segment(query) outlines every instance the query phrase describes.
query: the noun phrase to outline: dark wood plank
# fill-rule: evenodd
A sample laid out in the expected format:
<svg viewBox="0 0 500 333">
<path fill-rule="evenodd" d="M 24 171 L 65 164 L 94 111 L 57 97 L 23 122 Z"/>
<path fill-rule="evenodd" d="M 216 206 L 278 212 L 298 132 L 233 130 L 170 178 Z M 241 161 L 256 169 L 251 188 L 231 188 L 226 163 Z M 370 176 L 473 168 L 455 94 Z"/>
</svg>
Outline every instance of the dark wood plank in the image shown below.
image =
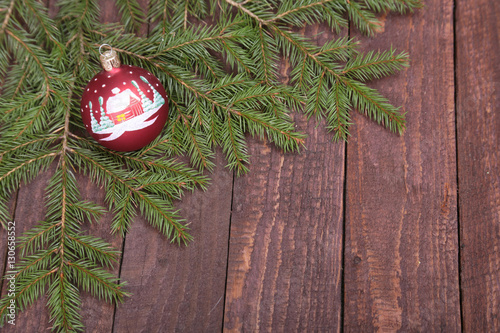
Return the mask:
<svg viewBox="0 0 500 333">
<path fill-rule="evenodd" d="M 88 293 L 82 293 L 82 304 L 80 313 L 82 316 L 82 321 L 85 327 L 85 332 L 111 332 L 113 325 L 113 316 L 115 309 L 115 304 L 105 302 L 96 298 Z M 112 218 L 112 214 L 108 213 L 100 219 L 99 223 L 94 223 L 90 225 L 86 224 L 81 227 L 85 233 L 102 239 L 111 244 L 114 249 L 121 251 L 124 239 L 118 234 L 111 234 L 110 229 Z M 85 177 L 78 175 L 77 178 L 82 200 L 86 200 L 91 201 L 107 208 L 104 198 L 105 194 L 102 188 L 99 188 Z M 120 260 L 118 256 L 118 261 L 110 271 L 115 276 L 119 276 Z"/>
<path fill-rule="evenodd" d="M 88 293 L 83 293 L 82 298 L 81 314 L 83 323 L 87 332 L 111 332 L 113 326 L 114 314 L 116 305 L 99 300 Z M 122 246 L 124 239 L 118 235 L 112 235 L 110 232 L 110 226 L 112 218 L 112 214 L 108 213 L 97 223 L 90 225 L 86 225 L 82 228 L 89 234 L 103 239 L 109 243 L 117 250 L 122 250 Z M 86 178 L 78 175 L 77 179 L 81 193 L 82 200 L 88 200 L 96 203 L 104 207 L 107 207 L 104 199 L 105 195 L 103 189 L 96 186 Z M 100 1 L 101 14 L 100 21 L 104 23 L 119 21 L 119 15 L 113 1 Z M 120 257 L 110 272 L 116 276 L 119 276 L 120 264 Z"/>
<path fill-rule="evenodd" d="M 45 216 L 44 197 L 47 184 L 55 169 L 55 165 L 48 171 L 41 174 L 30 184 L 21 186 L 18 194 L 15 215 L 17 238 L 37 224 L 39 220 L 44 220 Z M 84 292 L 82 299 L 81 315 L 85 326 L 88 332 L 111 332 L 113 321 L 114 305 L 99 300 Z M 43 296 L 25 311 L 17 315 L 16 326 L 6 325 L 1 332 L 41 332 L 50 328 L 49 315 L 46 305 L 47 299 Z M 111 217 L 109 214 L 102 219 L 100 224 L 87 225 L 82 228 L 94 236 L 103 238 L 116 248 L 121 250 L 122 238 L 109 234 Z M 78 182 L 82 200 L 89 200 L 104 206 L 104 193 L 86 178 L 78 176 Z M 7 287 L 5 281 L 2 290 L 2 294 L 7 293 Z M 119 264 L 111 273 L 118 275 Z"/>
<path fill-rule="evenodd" d="M 335 144 L 331 142 L 331 136 L 321 124 L 318 128 L 313 120 L 307 124 L 301 114 L 297 122 L 298 127 L 309 134 L 306 144 L 307 149 L 300 154 L 284 154 L 269 143 L 251 140 L 249 146 L 251 158 L 250 173 L 235 180 L 229 254 L 224 328 L 224 332 L 340 332 L 341 298 L 342 233 L 344 158 L 344 143 Z M 320 44 L 333 36 L 330 32 L 320 36 Z M 312 36 L 318 32 L 318 26 L 307 31 L 307 35 Z"/>
<path fill-rule="evenodd" d="M 101 0 L 99 1 L 100 11 L 100 21 L 103 23 L 110 23 L 119 22 L 120 18 L 118 11 L 118 10 L 114 1 L 107 1 Z"/>
<path fill-rule="evenodd" d="M 53 166 L 49 171 L 42 174 L 30 184 L 21 186 L 19 191 L 15 215 L 17 236 L 30 229 L 39 221 L 44 219 L 45 210 L 44 205 L 45 189 L 48 181 L 55 170 Z M 84 326 L 88 332 L 111 332 L 113 323 L 114 304 L 110 304 L 99 300 L 84 292 L 82 299 L 81 313 Z M 6 325 L 1 332 L 42 332 L 51 327 L 48 311 L 46 307 L 46 298 L 43 297 L 25 311 L 17 315 L 16 326 Z M 121 250 L 123 241 L 121 237 L 110 234 L 111 214 L 106 214 L 99 224 L 87 225 L 82 228 L 94 236 L 102 238 L 113 245 L 117 249 Z M 105 193 L 83 176 L 77 175 L 77 179 L 82 200 L 89 200 L 106 207 L 104 200 Z M 102 17 L 103 22 L 117 20 L 117 11 L 108 4 L 103 6 Z M 56 1 L 47 1 L 49 12 L 53 17 L 57 11 Z M 119 268 L 119 262 L 111 272 L 118 276 Z M 3 294 L 7 290 L 4 283 Z"/>
<path fill-rule="evenodd" d="M 126 237 L 123 264 L 122 262 L 121 278 L 129 283 L 128 290 L 132 292 L 133 296 L 116 309 L 114 332 L 161 332 L 165 331 L 198 332 L 212 332 L 221 330 L 222 323 L 227 255 L 230 210 L 233 173 L 224 168 L 225 162 L 220 156 L 216 162 L 218 166 L 211 176 L 213 184 L 206 193 L 199 191 L 186 195 L 178 206 L 182 211 L 182 215 L 190 222 L 191 232 L 196 239 L 187 247 L 179 247 L 172 244 L 156 230 L 151 227 L 143 219 L 138 218 L 131 231 Z M 103 12 L 100 20 L 112 22 L 117 20 L 116 10 L 113 4 L 108 1 L 101 1 Z M 143 24 L 139 33 L 143 35 L 147 32 L 147 24 Z M 143 8 L 147 8 L 148 0 L 139 0 Z"/>
<path fill-rule="evenodd" d="M 312 121 L 307 128 L 310 135 L 306 143 L 308 150 L 299 155 L 285 155 L 269 144 L 252 140 L 249 149 L 252 166 L 248 175 L 236 180 L 232 216 L 224 330 L 226 332 L 240 332 L 269 331 L 278 332 L 315 331 L 340 332 L 341 292 L 342 208 L 344 157 L 344 145 L 332 143 L 322 127 L 315 128 Z M 299 126 L 305 126 L 302 119 Z"/>
<path fill-rule="evenodd" d="M 500 2 L 484 0 L 458 0 L 456 4 L 456 67 L 457 89 L 457 126 L 460 230 L 461 258 L 461 281 L 464 330 L 468 332 L 500 332 L 500 113 L 500 24 L 498 20 L 500 13 Z"/>
<path fill-rule="evenodd" d="M 212 180 L 207 192 L 197 191 L 187 194 L 177 206 L 181 209 L 181 213 L 190 223 L 191 233 L 195 240 L 186 247 L 172 244 L 155 229 L 138 217 L 126 239 L 121 274 L 121 278 L 128 282 L 127 289 L 134 295 L 116 309 L 114 332 L 219 332 L 222 326 L 225 282 L 233 173 L 226 168 L 220 151 L 216 160 L 216 169 L 211 176 Z"/>
<path fill-rule="evenodd" d="M 12 240 L 13 238 L 15 243 L 19 234 L 19 230 L 16 230 L 16 217 L 15 212 L 17 204 L 17 196 L 19 189 L 12 194 L 8 204 L 10 220 L 4 221 L 6 229 L 0 225 L 0 270 L 2 278 L 7 278 L 15 274 L 12 266 L 12 250 L 8 248 L 12 246 Z M 11 285 L 2 279 L 0 286 L 0 295 L 3 297 L 11 292 Z M 10 326 L 13 328 L 9 323 L 5 322 L 3 327 Z M 14 257 L 17 263 L 18 258 Z M 14 250 L 14 254 L 18 251 Z"/>
<path fill-rule="evenodd" d="M 20 186 L 15 214 L 16 228 L 16 234 L 18 238 L 24 232 L 30 229 L 45 217 L 44 197 L 47 184 L 55 169 L 54 165 L 50 170 L 41 174 L 32 183 Z M 112 327 L 112 320 L 114 309 L 114 305 L 100 301 L 92 296 L 84 293 L 82 299 L 82 306 L 81 313 L 84 324 L 89 332 L 110 332 Z M 46 297 L 42 297 L 25 311 L 17 315 L 16 326 L 6 325 L 1 332 L 39 332 L 44 331 L 51 326 L 46 305 Z M 111 243 L 116 248 L 121 249 L 122 237 L 110 235 L 109 228 L 111 218 L 108 214 L 99 224 L 94 224 L 83 228 L 94 236 L 100 237 Z M 101 191 L 86 178 L 79 176 L 78 181 L 82 200 L 89 200 L 104 205 L 104 193 Z M 7 290 L 5 282 L 1 294 L 5 294 Z M 112 273 L 118 275 L 118 266 Z"/>
<path fill-rule="evenodd" d="M 16 229 L 16 237 L 19 238 L 22 234 L 36 225 L 38 221 L 44 220 L 45 216 L 44 196 L 46 187 L 55 169 L 55 165 L 47 171 L 41 174 L 31 183 L 27 185 L 21 185 L 18 193 L 17 202 L 15 213 Z M 46 308 L 46 297 L 42 296 L 33 305 L 29 307 L 23 312 L 16 314 L 15 326 L 7 324 L 0 330 L 3 332 L 44 332 L 47 328 L 51 326 L 49 322 L 49 314 Z M 8 288 L 5 281 L 3 281 L 2 295 L 6 294 Z M 16 251 L 16 262 L 19 262 L 19 251 Z"/>
<path fill-rule="evenodd" d="M 7 206 L 9 208 L 10 220 L 8 221 L 4 221 L 6 229 L 0 226 L 0 268 L 1 276 L 3 277 L 9 269 L 11 267 L 7 267 L 8 255 L 9 250 L 8 248 L 10 240 L 9 241 L 8 237 L 13 237 L 12 232 L 16 233 L 15 226 L 15 211 L 17 204 L 17 197 L 18 191 L 12 192 L 12 194 Z M 4 295 L 3 282 L 0 286 L 0 294 Z M 15 229 L 8 230 L 7 228 L 13 228 Z M 9 222 L 13 222 L 14 224 L 9 224 Z"/>
<path fill-rule="evenodd" d="M 364 49 L 389 49 L 391 44 L 399 50 L 407 50 L 411 56 L 411 68 L 393 77 L 381 80 L 372 84 L 397 105 L 402 105 L 407 112 L 407 130 L 401 137 L 391 133 L 359 114 L 355 115 L 352 136 L 347 148 L 347 195 L 346 208 L 344 326 L 346 332 L 397 331 L 408 332 L 457 332 L 461 330 L 458 275 L 458 255 L 457 196 L 455 147 L 453 33 L 453 1 L 425 1 L 425 8 L 407 16 L 390 15 L 385 18 L 381 31 L 373 39 L 361 38 Z"/>
</svg>

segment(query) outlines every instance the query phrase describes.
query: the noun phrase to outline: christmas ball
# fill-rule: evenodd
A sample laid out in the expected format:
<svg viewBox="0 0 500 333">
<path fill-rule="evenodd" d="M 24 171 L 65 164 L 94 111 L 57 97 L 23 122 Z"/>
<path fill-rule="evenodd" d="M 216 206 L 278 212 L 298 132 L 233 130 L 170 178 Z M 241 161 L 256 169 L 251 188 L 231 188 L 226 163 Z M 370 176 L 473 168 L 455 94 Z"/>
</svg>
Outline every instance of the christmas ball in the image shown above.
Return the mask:
<svg viewBox="0 0 500 333">
<path fill-rule="evenodd" d="M 84 89 L 81 101 L 81 113 L 83 122 L 89 134 L 103 146 L 118 151 L 132 151 L 137 150 L 145 146 L 155 139 L 161 132 L 168 118 L 168 101 L 165 90 L 157 78 L 145 69 L 133 66 L 116 64 L 107 68 L 103 61 L 104 70 L 93 77 Z"/>
</svg>

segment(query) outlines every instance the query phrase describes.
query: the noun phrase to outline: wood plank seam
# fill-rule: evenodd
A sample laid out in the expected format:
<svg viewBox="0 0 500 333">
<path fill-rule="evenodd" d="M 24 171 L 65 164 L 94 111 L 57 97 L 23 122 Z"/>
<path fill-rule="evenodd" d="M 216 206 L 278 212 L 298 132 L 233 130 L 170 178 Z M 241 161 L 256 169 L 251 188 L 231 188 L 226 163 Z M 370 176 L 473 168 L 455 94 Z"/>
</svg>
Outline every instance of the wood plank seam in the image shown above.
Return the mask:
<svg viewBox="0 0 500 333">
<path fill-rule="evenodd" d="M 459 291 L 460 313 L 460 320 L 462 332 L 464 331 L 463 303 L 462 280 L 462 267 L 461 262 L 462 258 L 461 229 L 460 202 L 460 192 L 459 169 L 458 160 L 456 163 L 456 178 L 457 218 L 457 235 L 459 242 L 457 250 L 458 250 L 458 273 Z M 454 77 L 454 100 L 455 122 L 455 155 L 458 159 L 458 149 L 459 151 L 458 142 L 458 100 L 457 77 L 457 23 L 456 19 L 457 11 L 457 0 L 453 0 L 453 55 Z"/>
</svg>

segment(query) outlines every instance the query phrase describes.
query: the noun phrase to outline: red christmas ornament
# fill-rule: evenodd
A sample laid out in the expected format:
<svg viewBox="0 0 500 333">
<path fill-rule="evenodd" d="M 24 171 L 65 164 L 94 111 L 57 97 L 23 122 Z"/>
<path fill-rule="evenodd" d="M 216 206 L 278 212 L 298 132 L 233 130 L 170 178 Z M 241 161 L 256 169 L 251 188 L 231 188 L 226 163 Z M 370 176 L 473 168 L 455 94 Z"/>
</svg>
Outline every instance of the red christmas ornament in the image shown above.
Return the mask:
<svg viewBox="0 0 500 333">
<path fill-rule="evenodd" d="M 168 101 L 165 90 L 157 78 L 146 70 L 135 66 L 121 65 L 115 51 L 111 49 L 101 54 L 101 60 L 104 70 L 93 77 L 84 90 L 81 102 L 81 112 L 84 125 L 93 138 L 105 147 L 118 151 L 132 151 L 137 150 L 145 146 L 155 139 L 161 132 L 168 118 Z"/>
</svg>

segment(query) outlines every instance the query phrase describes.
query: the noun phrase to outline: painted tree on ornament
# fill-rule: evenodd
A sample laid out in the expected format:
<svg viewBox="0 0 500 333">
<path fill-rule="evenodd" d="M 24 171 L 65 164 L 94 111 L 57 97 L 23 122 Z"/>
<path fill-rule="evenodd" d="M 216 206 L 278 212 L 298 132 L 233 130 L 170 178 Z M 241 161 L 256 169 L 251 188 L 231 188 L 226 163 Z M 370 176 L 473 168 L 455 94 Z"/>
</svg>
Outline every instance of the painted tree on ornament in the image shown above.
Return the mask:
<svg viewBox="0 0 500 333">
<path fill-rule="evenodd" d="M 114 124 L 111 120 L 107 115 L 104 110 L 103 105 L 103 99 L 100 95 L 99 100 L 101 115 L 100 124 L 101 130 L 104 129 L 106 129 L 114 126 Z"/>
<path fill-rule="evenodd" d="M 91 126 L 92 130 L 94 133 L 99 131 L 102 129 L 98 121 L 95 119 L 92 108 L 92 102 L 89 101 L 90 114 L 91 118 Z"/>
<path fill-rule="evenodd" d="M 137 89 L 141 98 L 141 101 L 143 109 L 144 112 L 148 112 L 152 110 L 153 104 L 150 99 L 146 96 L 142 90 L 141 90 L 136 81 L 132 80 L 131 82 L 133 86 Z"/>
<path fill-rule="evenodd" d="M 149 83 L 145 77 L 141 76 L 140 75 L 141 80 L 147 84 L 148 84 L 150 88 L 153 92 L 154 93 L 152 109 L 157 109 L 162 106 L 165 102 L 164 98 L 160 95 L 156 89 Z"/>
</svg>

